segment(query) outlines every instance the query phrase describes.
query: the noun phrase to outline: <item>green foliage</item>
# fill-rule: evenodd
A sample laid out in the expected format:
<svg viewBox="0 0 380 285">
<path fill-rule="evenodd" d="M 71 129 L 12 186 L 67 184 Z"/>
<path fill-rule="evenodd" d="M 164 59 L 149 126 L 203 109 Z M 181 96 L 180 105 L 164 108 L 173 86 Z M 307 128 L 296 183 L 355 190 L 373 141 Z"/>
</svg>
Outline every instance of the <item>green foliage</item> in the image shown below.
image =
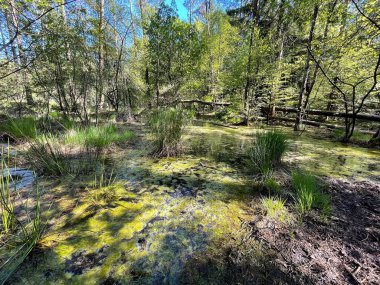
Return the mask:
<svg viewBox="0 0 380 285">
<path fill-rule="evenodd" d="M 10 149 L 8 143 L 7 151 L 7 155 L 6 153 L 3 147 L 2 147 L 0 155 L 0 204 L 1 212 L 2 232 L 7 233 L 13 228 L 14 222 L 14 197 L 11 196 L 11 191 L 15 189 L 15 184 L 12 188 L 13 178 L 9 171 L 10 163 Z"/>
<path fill-rule="evenodd" d="M 67 157 L 58 138 L 51 135 L 42 135 L 31 142 L 30 147 L 27 153 L 27 157 L 33 168 L 37 170 L 42 172 L 47 175 L 55 175 L 57 176 L 69 173 L 70 165 Z"/>
<path fill-rule="evenodd" d="M 268 175 L 270 171 L 274 168 L 276 164 L 280 163 L 282 157 L 286 151 L 288 146 L 288 143 L 285 135 L 278 131 L 269 131 L 269 132 L 257 134 L 256 141 L 252 147 L 248 151 L 248 155 L 250 159 L 250 163 L 254 170 L 263 175 Z"/>
<path fill-rule="evenodd" d="M 324 216 L 328 216 L 331 212 L 331 203 L 329 195 L 322 192 L 317 184 L 315 177 L 310 174 L 305 174 L 298 171 L 292 172 L 292 184 L 295 191 L 295 196 L 297 209 L 300 213 L 302 215 L 314 208 L 320 209 Z"/>
<path fill-rule="evenodd" d="M 58 122 L 65 128 L 63 129 L 69 130 L 67 129 L 72 129 L 76 126 L 76 122 L 74 121 L 68 117 L 67 116 L 63 116 L 63 117 L 58 120 Z"/>
<path fill-rule="evenodd" d="M 34 206 L 30 207 L 28 203 L 24 201 L 22 195 L 17 195 L 15 183 L 16 177 L 13 178 L 9 170 L 10 165 L 9 154 L 9 145 L 8 148 L 8 156 L 4 156 L 4 149 L 0 154 L 0 196 L 1 222 L 1 238 L 2 242 L 0 248 L 0 260 L 4 261 L 0 266 L 0 283 L 3 285 L 12 274 L 22 263 L 37 243 L 42 235 L 44 227 L 41 218 L 40 193 L 38 182 L 34 187 L 35 192 L 34 199 Z M 14 210 L 17 205 L 18 211 Z"/>
<path fill-rule="evenodd" d="M 281 187 L 279 183 L 273 177 L 269 177 L 265 179 L 263 185 L 264 183 L 264 187 L 271 193 L 280 194 L 281 192 Z"/>
<path fill-rule="evenodd" d="M 184 127 L 186 123 L 186 118 L 184 114 L 181 110 L 173 109 L 167 109 L 165 110 L 158 110 L 152 113 L 148 120 L 148 124 L 150 128 L 153 139 L 153 154 L 160 156 L 174 156 L 178 154 L 180 150 L 180 142 Z"/>
<path fill-rule="evenodd" d="M 7 252 L 6 260 L 0 267 L 0 283 L 4 284 L 8 279 L 24 261 L 31 252 L 41 238 L 44 230 L 44 224 L 41 217 L 40 194 L 38 184 L 35 187 L 35 198 L 34 207 L 26 213 L 28 216 L 26 220 L 22 220 L 22 217 L 13 217 L 18 221 L 14 223 L 18 226 L 12 230 L 12 235 L 8 235 L 5 239 L 0 249 L 0 252 Z M 27 205 L 23 206 L 27 208 Z"/>
<path fill-rule="evenodd" d="M 79 128 L 74 130 L 69 130 L 65 137 L 65 143 L 74 145 L 78 145 L 86 147 L 88 149 L 95 148 L 98 152 L 114 143 L 118 142 L 119 143 L 124 142 L 130 139 L 134 136 L 133 132 L 127 130 L 120 134 L 117 129 L 115 125 L 110 124 L 108 125 L 96 126 L 92 126 L 83 128 Z"/>
<path fill-rule="evenodd" d="M 105 164 L 103 164 L 99 172 L 95 172 L 94 180 L 91 186 L 93 190 L 91 193 L 91 197 L 95 203 L 103 202 L 108 203 L 113 202 L 117 199 L 118 195 L 116 193 L 116 186 L 112 184 L 115 182 L 115 177 L 112 169 L 109 175 L 106 173 L 106 169 L 104 165 Z"/>
<path fill-rule="evenodd" d="M 285 200 L 281 199 L 282 198 L 270 197 L 264 197 L 266 198 L 261 198 L 261 204 L 263 208 L 266 211 L 266 215 L 272 218 L 281 222 L 289 222 L 290 220 L 290 215 L 285 205 Z"/>
<path fill-rule="evenodd" d="M 9 136 L 15 139 L 26 139 L 35 138 L 37 135 L 36 119 L 32 117 L 23 117 L 19 118 L 14 118 L 7 120 L 9 121 L 2 122 L 2 124 L 0 127 L 0 131 L 7 133 Z"/>
</svg>

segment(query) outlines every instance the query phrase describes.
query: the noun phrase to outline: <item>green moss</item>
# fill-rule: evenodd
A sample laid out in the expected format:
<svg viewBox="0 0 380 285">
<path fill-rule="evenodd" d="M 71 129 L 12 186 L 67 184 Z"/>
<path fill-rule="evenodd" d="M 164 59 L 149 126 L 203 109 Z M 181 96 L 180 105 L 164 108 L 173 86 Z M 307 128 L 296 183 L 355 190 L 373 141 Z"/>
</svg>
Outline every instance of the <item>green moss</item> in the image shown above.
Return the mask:
<svg viewBox="0 0 380 285">
<path fill-rule="evenodd" d="M 254 133 L 264 131 L 250 128 L 233 129 L 209 127 L 190 127 L 187 132 L 184 142 L 192 154 L 176 158 L 153 159 L 147 156 L 144 149 L 125 150 L 110 154 L 117 181 L 109 186 L 96 189 L 90 186 L 93 177 L 80 177 L 79 182 L 66 180 L 49 192 L 59 197 L 47 215 L 54 215 L 53 223 L 41 244 L 45 250 L 34 257 L 39 266 L 35 267 L 33 262 L 25 263 L 11 281 L 15 284 L 19 283 L 42 284 L 50 283 L 59 284 L 79 284 L 100 283 L 111 277 L 127 284 L 134 282 L 138 284 L 167 283 L 178 284 L 185 263 L 193 256 L 211 249 L 217 241 L 228 238 L 233 233 L 239 232 L 243 221 L 252 219 L 252 200 L 257 193 L 254 179 L 245 173 L 241 161 L 231 160 L 243 153 L 245 148 L 250 146 Z M 295 137 L 288 133 L 290 149 L 284 160 L 286 164 L 309 170 L 316 174 L 335 176 L 353 175 L 357 178 L 366 178 L 379 173 L 380 169 L 366 170 L 369 165 L 376 164 L 380 154 L 378 150 L 369 150 L 313 139 L 307 136 Z M 68 270 L 78 254 L 82 254 L 83 273 L 75 274 Z M 105 256 L 100 262 L 89 265 L 84 262 L 86 256 L 91 254 L 97 258 L 102 255 L 102 249 Z M 279 212 L 277 202 L 273 201 L 275 213 L 280 213 L 280 220 L 287 220 L 284 207 Z M 191 152 L 193 148 L 200 150 L 207 148 L 210 152 Z M 273 183 L 268 183 L 268 187 L 275 187 Z"/>
</svg>

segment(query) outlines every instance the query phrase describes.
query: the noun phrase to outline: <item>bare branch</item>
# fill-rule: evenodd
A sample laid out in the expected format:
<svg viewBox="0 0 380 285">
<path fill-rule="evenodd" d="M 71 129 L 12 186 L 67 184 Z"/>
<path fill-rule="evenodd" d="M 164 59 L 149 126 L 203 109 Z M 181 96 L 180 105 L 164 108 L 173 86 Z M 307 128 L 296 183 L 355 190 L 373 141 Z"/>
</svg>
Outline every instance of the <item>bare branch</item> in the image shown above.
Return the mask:
<svg viewBox="0 0 380 285">
<path fill-rule="evenodd" d="M 12 38 L 0 48 L 0 51 L 2 51 L 7 47 L 13 43 L 17 37 L 19 35 L 28 28 L 47 14 L 53 10 L 61 6 L 62 6 L 78 1 L 76 0 L 71 0 L 57 5 L 48 9 L 36 18 L 28 22 L 25 26 L 20 29 L 19 30 L 17 26 L 16 29 L 16 31 Z"/>
<path fill-rule="evenodd" d="M 374 72 L 373 77 L 373 84 L 366 94 L 367 95 L 364 95 L 358 108 L 356 112 L 356 114 L 359 113 L 364 103 L 364 102 L 369 95 L 375 90 L 377 83 L 377 76 L 379 75 L 378 72 L 380 65 L 380 54 L 379 52 L 378 58 Z"/>
<path fill-rule="evenodd" d="M 355 6 L 359 13 L 374 25 L 376 26 L 376 28 L 380 30 L 380 25 L 373 19 L 368 16 L 362 11 L 358 5 L 355 0 L 351 0 L 352 2 Z"/>
<path fill-rule="evenodd" d="M 315 57 L 310 48 L 308 46 L 307 49 L 311 57 L 316 64 L 319 69 L 320 69 L 322 73 L 332 86 L 338 90 L 343 96 L 346 96 L 346 93 L 336 84 L 332 81 L 325 71 L 321 65 Z"/>
</svg>

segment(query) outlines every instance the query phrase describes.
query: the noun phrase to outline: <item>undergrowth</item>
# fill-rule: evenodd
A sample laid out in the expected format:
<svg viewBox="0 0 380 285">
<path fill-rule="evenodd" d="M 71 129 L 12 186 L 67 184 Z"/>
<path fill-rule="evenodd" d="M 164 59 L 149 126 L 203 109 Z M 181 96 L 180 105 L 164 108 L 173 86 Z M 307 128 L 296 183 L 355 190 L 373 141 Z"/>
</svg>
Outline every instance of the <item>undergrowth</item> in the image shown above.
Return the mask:
<svg viewBox="0 0 380 285">
<path fill-rule="evenodd" d="M 92 126 L 84 128 L 79 128 L 71 130 L 66 134 L 64 140 L 66 144 L 77 145 L 83 146 L 88 149 L 92 148 L 100 151 L 114 143 L 119 143 L 127 141 L 134 136 L 133 132 L 127 130 L 122 133 L 119 133 L 115 125 L 110 124 L 108 125 L 96 126 Z"/>
<path fill-rule="evenodd" d="M 117 186 L 114 183 L 116 178 L 112 169 L 110 173 L 107 173 L 107 169 L 103 163 L 99 171 L 95 171 L 94 175 L 94 179 L 90 186 L 90 196 L 94 203 L 98 204 L 114 202 L 117 198 L 116 189 Z"/>
<path fill-rule="evenodd" d="M 278 131 L 270 131 L 265 133 L 261 133 L 257 135 L 256 140 L 254 144 L 248 151 L 249 161 L 254 171 L 265 176 L 269 174 L 272 169 L 278 164 L 280 163 L 282 157 L 288 148 L 288 144 L 286 136 L 282 133 Z"/>
<path fill-rule="evenodd" d="M 290 221 L 290 215 L 285 205 L 285 200 L 277 197 L 265 197 L 261 198 L 261 204 L 263 208 L 266 212 L 266 215 L 271 218 L 272 218 L 281 222 L 285 222 L 285 223 Z"/>
<path fill-rule="evenodd" d="M 44 229 L 44 225 L 41 218 L 40 191 L 37 181 L 34 186 L 34 195 L 33 200 L 34 206 L 30 207 L 27 202 L 28 199 L 23 199 L 18 194 L 15 185 L 16 177 L 12 177 L 9 167 L 9 156 L 4 156 L 3 150 L 0 156 L 0 171 L 1 175 L 0 184 L 0 199 L 1 221 L 1 231 L 0 238 L 2 242 L 0 248 L 0 284 L 4 284 L 13 273 L 22 263 L 33 249 L 41 237 Z M 9 154 L 9 146 L 8 151 Z"/>
<path fill-rule="evenodd" d="M 70 172 L 70 166 L 68 158 L 63 149 L 57 137 L 50 135 L 44 135 L 40 136 L 30 143 L 29 149 L 27 153 L 27 157 L 33 168 L 44 173 L 44 174 L 57 176 L 66 174 Z"/>
<path fill-rule="evenodd" d="M 5 133 L 9 136 L 16 140 L 25 139 L 35 138 L 37 135 L 37 123 L 35 118 L 31 117 L 21 117 L 19 118 L 13 118 L 9 119 L 1 124 L 0 129 L 0 131 Z"/>
<path fill-rule="evenodd" d="M 266 177 L 263 182 L 263 185 L 268 192 L 274 194 L 281 194 L 281 187 L 279 183 L 278 183 L 274 177 Z"/>
<path fill-rule="evenodd" d="M 331 212 L 331 205 L 330 196 L 322 192 L 319 187 L 317 183 L 316 179 L 313 175 L 296 171 L 292 173 L 292 184 L 295 191 L 295 195 L 296 205 L 297 209 L 301 215 L 303 215 L 308 212 L 312 209 L 320 209 L 323 215 L 323 216 L 327 217 Z"/>
<path fill-rule="evenodd" d="M 159 156 L 167 156 L 165 157 L 174 156 L 179 154 L 181 149 L 180 145 L 180 141 L 182 136 L 184 127 L 186 123 L 186 117 L 183 111 L 171 108 L 172 109 L 160 110 L 155 111 L 149 118 L 148 123 L 153 139 L 153 149 L 152 154 Z"/>
</svg>

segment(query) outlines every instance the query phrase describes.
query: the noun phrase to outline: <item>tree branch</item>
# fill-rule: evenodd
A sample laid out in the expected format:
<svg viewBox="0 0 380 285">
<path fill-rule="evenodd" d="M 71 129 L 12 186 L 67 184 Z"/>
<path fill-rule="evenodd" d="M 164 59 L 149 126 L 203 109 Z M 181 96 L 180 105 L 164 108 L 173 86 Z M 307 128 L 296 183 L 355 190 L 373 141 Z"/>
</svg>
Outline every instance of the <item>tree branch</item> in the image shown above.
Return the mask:
<svg viewBox="0 0 380 285">
<path fill-rule="evenodd" d="M 2 51 L 7 47 L 13 43 L 18 36 L 19 35 L 28 28 L 43 17 L 50 12 L 55 9 L 61 6 L 62 6 L 78 1 L 76 0 L 72 0 L 62 3 L 50 8 L 44 12 L 36 18 L 28 22 L 25 26 L 20 29 L 19 30 L 17 26 L 16 29 L 16 31 L 14 35 L 7 43 L 3 44 L 1 48 L 0 47 L 0 51 Z"/>
<path fill-rule="evenodd" d="M 320 69 L 322 73 L 332 86 L 338 90 L 343 96 L 346 96 L 346 93 L 338 86 L 332 81 L 323 68 L 313 54 L 310 48 L 308 46 L 307 49 L 311 57 L 316 64 L 319 69 Z"/>
<path fill-rule="evenodd" d="M 352 2 L 355 6 L 359 13 L 374 25 L 376 26 L 376 28 L 380 30 L 380 25 L 374 20 L 365 14 L 364 13 L 359 7 L 355 0 L 351 0 Z"/>
<path fill-rule="evenodd" d="M 373 77 L 373 84 L 366 94 L 367 95 L 364 95 L 358 108 L 356 113 L 359 113 L 366 99 L 372 92 L 375 88 L 377 84 L 377 76 L 379 75 L 378 72 L 380 65 L 380 54 L 379 52 L 378 58 L 374 72 Z"/>
</svg>

